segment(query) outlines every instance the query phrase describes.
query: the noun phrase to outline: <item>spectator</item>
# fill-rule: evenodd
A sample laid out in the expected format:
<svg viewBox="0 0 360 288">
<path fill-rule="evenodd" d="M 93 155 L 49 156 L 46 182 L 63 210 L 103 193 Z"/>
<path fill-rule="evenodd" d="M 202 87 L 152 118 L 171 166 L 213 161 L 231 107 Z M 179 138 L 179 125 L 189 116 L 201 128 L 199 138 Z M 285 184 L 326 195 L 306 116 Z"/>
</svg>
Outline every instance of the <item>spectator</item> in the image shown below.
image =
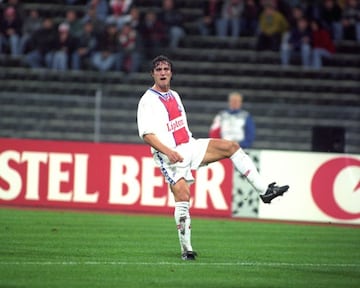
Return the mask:
<svg viewBox="0 0 360 288">
<path fill-rule="evenodd" d="M 253 121 L 252 117 L 248 111 L 242 109 L 243 101 L 243 97 L 240 93 L 236 92 L 231 92 L 228 97 L 228 109 L 219 112 L 215 117 L 211 126 L 209 133 L 209 138 L 221 138 L 229 140 L 238 142 L 242 148 L 251 148 L 255 137 L 255 125 Z"/>
<path fill-rule="evenodd" d="M 73 51 L 71 65 L 72 63 L 72 69 L 75 70 L 83 69 L 88 66 L 89 62 L 91 58 L 96 47 L 96 36 L 94 32 L 94 28 L 92 22 L 88 22 L 83 25 L 83 30 L 81 34 L 81 36 L 78 41 L 78 44 L 75 51 L 74 52 Z"/>
<path fill-rule="evenodd" d="M 21 0 L 8 0 L 8 5 L 9 7 L 13 7 L 15 10 L 17 19 L 19 19 L 23 20 L 25 17 L 25 13 L 23 5 Z"/>
<path fill-rule="evenodd" d="M 242 26 L 241 30 L 243 31 L 242 34 L 246 35 L 253 36 L 257 33 L 258 27 L 258 20 L 260 13 L 260 8 L 257 3 L 253 0 L 246 0 L 245 3 L 241 22 L 242 22 L 241 26 Z"/>
<path fill-rule="evenodd" d="M 317 70 L 321 68 L 322 66 L 322 58 L 330 58 L 335 52 L 335 47 L 330 34 L 326 29 L 322 27 L 321 23 L 318 21 L 314 20 L 311 22 L 312 38 L 313 48 L 313 52 L 312 67 Z"/>
<path fill-rule="evenodd" d="M 241 32 L 241 18 L 244 8 L 244 4 L 242 0 L 225 0 L 225 1 L 222 7 L 221 16 L 218 22 L 218 36 L 222 37 L 230 35 L 233 37 L 238 37 Z M 229 30 L 230 27 L 230 32 Z"/>
<path fill-rule="evenodd" d="M 259 32 L 257 46 L 257 50 L 268 50 L 279 51 L 281 41 L 283 34 L 289 30 L 289 25 L 287 21 L 283 15 L 274 8 L 272 4 L 267 4 L 264 9 L 260 16 L 259 21 Z"/>
<path fill-rule="evenodd" d="M 321 2 L 324 0 L 316 0 L 312 1 L 308 0 L 303 2 L 306 2 L 305 9 L 305 17 L 308 19 L 320 19 L 321 17 Z"/>
<path fill-rule="evenodd" d="M 20 54 L 24 54 L 28 49 L 28 43 L 34 33 L 41 28 L 42 22 L 41 17 L 40 19 L 39 13 L 37 9 L 30 9 L 27 14 L 28 14 L 26 18 L 25 19 L 22 29 L 22 36 L 20 42 Z"/>
<path fill-rule="evenodd" d="M 100 71 L 109 71 L 116 68 L 116 64 L 118 60 L 119 56 L 119 48 L 118 33 L 116 23 L 111 22 L 107 24 L 104 33 L 98 36 L 97 43 L 96 51 L 92 57 L 92 63 L 95 68 Z"/>
<path fill-rule="evenodd" d="M 96 10 L 95 11 L 95 14 L 97 19 L 103 22 L 105 22 L 106 19 L 109 13 L 109 11 L 108 2 L 105 0 L 89 0 L 87 6 L 87 10 L 92 9 Z"/>
<path fill-rule="evenodd" d="M 66 12 L 65 21 L 69 26 L 69 31 L 72 37 L 80 37 L 81 35 L 82 30 L 82 26 L 81 22 L 78 18 L 77 14 L 75 10 L 67 10 Z"/>
<path fill-rule="evenodd" d="M 290 35 L 290 31 L 296 28 L 297 28 L 298 22 L 301 18 L 304 18 L 304 12 L 301 7 L 297 6 L 291 8 L 291 13 L 285 14 L 279 11 L 282 15 L 287 15 L 287 17 L 286 18 L 289 24 L 290 28 L 288 32 L 283 33 L 281 41 L 281 45 L 280 49 L 282 46 L 286 46 L 288 44 Z"/>
<path fill-rule="evenodd" d="M 166 29 L 164 23 L 159 20 L 157 14 L 153 11 L 147 11 L 141 23 L 139 29 L 141 36 L 142 41 L 145 48 L 145 58 L 149 59 L 154 57 L 154 55 L 158 54 L 158 50 L 166 45 L 167 41 L 167 36 Z"/>
<path fill-rule="evenodd" d="M 297 0 L 289 0 L 287 1 L 291 8 L 292 7 L 298 7 L 304 3 L 301 3 L 305 1 Z"/>
<path fill-rule="evenodd" d="M 184 22 L 183 16 L 180 12 L 175 9 L 174 2 L 173 0 L 163 0 L 162 5 L 162 9 L 158 17 L 164 23 L 167 30 L 168 37 L 169 41 L 169 48 L 177 48 L 181 40 L 185 35 L 185 31 L 183 27 L 183 20 Z"/>
<path fill-rule="evenodd" d="M 324 28 L 330 31 L 332 38 L 336 41 L 340 41 L 341 39 L 341 26 L 342 10 L 341 8 L 335 0 L 323 0 L 323 5 L 322 3 L 320 12 L 321 10 L 320 18 L 322 21 L 322 25 L 324 25 Z"/>
<path fill-rule="evenodd" d="M 64 3 L 67 5 L 81 5 L 84 3 L 81 3 L 85 1 L 83 0 L 64 0 Z M 86 1 L 85 2 L 86 4 Z"/>
<path fill-rule="evenodd" d="M 94 29 L 94 33 L 97 35 L 99 35 L 104 31 L 105 27 L 105 22 L 97 17 L 96 11 L 96 7 L 94 6 L 92 6 L 87 9 L 86 13 L 81 20 L 82 25 L 84 25 L 86 23 L 91 22 L 92 25 Z"/>
<path fill-rule="evenodd" d="M 140 64 L 140 55 L 138 47 L 138 38 L 137 31 L 128 23 L 122 26 L 119 37 L 120 45 L 120 54 L 119 65 L 118 70 L 123 70 L 126 72 L 137 72 L 139 68 Z"/>
<path fill-rule="evenodd" d="M 124 15 L 128 13 L 130 9 L 132 4 L 132 0 L 111 0 L 110 3 L 110 5 L 112 12 L 118 15 Z"/>
<path fill-rule="evenodd" d="M 51 69 L 63 71 L 68 70 L 70 60 L 72 55 L 75 50 L 76 46 L 76 41 L 74 37 L 70 33 L 70 26 L 66 22 L 59 24 L 58 30 L 58 34 L 56 39 L 54 43 L 54 50 L 51 65 Z"/>
<path fill-rule="evenodd" d="M 4 18 L 0 22 L 0 54 L 7 50 L 9 51 L 12 57 L 17 57 L 20 53 L 20 41 L 22 26 L 22 21 L 18 17 L 15 8 L 9 5 L 4 11 Z"/>
<path fill-rule="evenodd" d="M 290 4 L 288 2 L 290 1 L 286 0 L 273 0 L 274 4 L 273 7 L 278 11 L 285 17 L 287 21 L 289 21 L 289 17 L 292 13 L 292 8 Z"/>
<path fill-rule="evenodd" d="M 29 41 L 30 51 L 26 55 L 25 60 L 26 64 L 33 68 L 38 68 L 46 66 L 47 67 L 51 67 L 52 58 L 52 54 L 51 52 L 53 48 L 56 37 L 56 31 L 54 28 L 54 24 L 52 18 L 45 18 L 42 23 L 42 28 L 36 31 L 30 39 Z"/>
<path fill-rule="evenodd" d="M 281 62 L 283 66 L 288 66 L 290 61 L 291 54 L 295 52 L 300 52 L 301 56 L 302 64 L 304 68 L 309 68 L 311 63 L 311 33 L 308 22 L 305 18 L 298 19 L 298 21 L 296 26 L 291 30 L 289 40 L 281 45 Z"/>
<path fill-rule="evenodd" d="M 215 35 L 216 31 L 216 27 L 220 17 L 221 8 L 223 4 L 221 0 L 207 0 L 209 1 L 204 1 L 202 5 L 202 12 L 203 12 L 202 16 L 199 20 L 198 25 L 198 29 L 200 33 L 202 36 Z"/>
<path fill-rule="evenodd" d="M 304 12 L 302 8 L 299 6 L 292 7 L 290 17 L 288 17 L 288 21 L 291 28 L 291 29 L 296 27 L 298 24 L 298 20 L 305 18 Z"/>
<path fill-rule="evenodd" d="M 360 4 L 358 0 L 348 0 L 346 5 L 345 6 L 343 11 L 341 23 L 340 40 L 346 39 L 347 40 L 355 40 L 360 43 Z"/>
<path fill-rule="evenodd" d="M 120 31 L 121 30 L 123 25 L 128 22 L 130 17 L 129 13 L 132 1 L 133 0 L 111 0 L 110 2 L 111 14 L 107 17 L 106 21 L 108 22 L 112 22 L 116 23 L 118 31 Z"/>
<path fill-rule="evenodd" d="M 134 6 L 130 6 L 130 1 L 128 1 L 128 6 L 125 7 L 130 7 L 132 8 L 125 10 L 127 11 L 122 14 L 118 14 L 121 13 L 119 8 L 114 11 L 118 11 L 108 17 L 106 21 L 108 22 L 112 22 L 117 23 L 117 30 L 119 31 L 122 29 L 123 25 L 128 24 L 133 28 L 138 29 L 140 22 L 140 13 L 138 9 Z"/>
<path fill-rule="evenodd" d="M 134 7 L 133 6 L 130 10 L 128 17 L 127 23 L 129 23 L 131 27 L 137 30 L 139 29 L 140 23 L 140 13 L 138 8 Z"/>
</svg>

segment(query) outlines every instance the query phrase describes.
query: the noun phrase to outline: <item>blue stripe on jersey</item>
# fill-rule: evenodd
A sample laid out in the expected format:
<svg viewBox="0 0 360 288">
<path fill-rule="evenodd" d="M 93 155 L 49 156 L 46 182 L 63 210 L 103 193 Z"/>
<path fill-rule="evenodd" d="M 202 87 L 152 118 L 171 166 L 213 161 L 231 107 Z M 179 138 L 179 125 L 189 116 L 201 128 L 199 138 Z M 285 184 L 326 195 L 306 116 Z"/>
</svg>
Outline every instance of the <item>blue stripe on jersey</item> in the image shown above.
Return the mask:
<svg viewBox="0 0 360 288">
<path fill-rule="evenodd" d="M 163 94 L 158 91 L 154 90 L 156 89 L 149 88 L 149 90 L 155 93 L 165 100 L 168 100 L 169 97 L 173 97 L 171 91 L 169 90 L 170 91 L 165 93 L 167 94 Z"/>
<path fill-rule="evenodd" d="M 164 160 L 161 156 L 159 152 L 155 152 L 158 159 L 159 159 L 160 163 L 160 169 L 163 175 L 168 182 L 169 183 L 172 185 L 175 185 L 176 183 L 170 176 L 168 172 L 164 166 Z"/>
</svg>

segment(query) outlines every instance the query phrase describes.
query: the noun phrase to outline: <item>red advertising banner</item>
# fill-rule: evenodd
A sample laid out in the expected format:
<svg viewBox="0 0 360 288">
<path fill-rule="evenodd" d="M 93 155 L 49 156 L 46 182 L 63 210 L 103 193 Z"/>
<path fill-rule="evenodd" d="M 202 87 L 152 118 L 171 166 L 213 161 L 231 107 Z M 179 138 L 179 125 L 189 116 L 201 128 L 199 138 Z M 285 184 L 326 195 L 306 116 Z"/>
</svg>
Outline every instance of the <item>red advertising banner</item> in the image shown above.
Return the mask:
<svg viewBox="0 0 360 288">
<path fill-rule="evenodd" d="M 70 209 L 80 209 L 122 212 L 161 213 L 173 213 L 173 197 L 159 170 L 155 165 L 148 146 L 137 144 L 115 144 L 32 140 L 8 139 L 0 138 L 0 205 L 7 206 L 19 206 Z M 191 187 L 191 213 L 194 215 L 231 217 L 232 185 L 233 169 L 230 161 L 221 161 L 201 168 L 193 174 L 197 180 Z"/>
</svg>

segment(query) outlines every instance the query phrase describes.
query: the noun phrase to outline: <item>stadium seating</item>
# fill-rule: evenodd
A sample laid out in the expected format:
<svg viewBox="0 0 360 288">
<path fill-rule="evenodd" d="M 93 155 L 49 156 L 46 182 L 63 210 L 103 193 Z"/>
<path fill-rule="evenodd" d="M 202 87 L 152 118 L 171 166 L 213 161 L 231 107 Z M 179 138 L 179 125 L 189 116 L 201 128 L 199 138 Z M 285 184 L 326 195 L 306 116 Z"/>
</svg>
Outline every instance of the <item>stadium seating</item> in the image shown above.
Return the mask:
<svg viewBox="0 0 360 288">
<path fill-rule="evenodd" d="M 221 109 L 225 108 L 227 95 L 230 91 L 239 90 L 245 95 L 245 108 L 252 113 L 257 127 L 257 135 L 254 148 L 311 151 L 312 128 L 316 125 L 346 127 L 345 152 L 360 153 L 360 46 L 352 41 L 339 42 L 336 56 L 325 62 L 325 66 L 319 71 L 303 70 L 298 60 L 289 68 L 282 68 L 279 64 L 279 54 L 272 52 L 258 52 L 254 50 L 255 41 L 254 37 L 241 37 L 235 40 L 230 38 L 201 37 L 196 34 L 195 22 L 201 13 L 200 7 L 201 1 L 183 1 L 187 4 L 181 10 L 186 16 L 187 35 L 179 48 L 165 52 L 173 59 L 176 71 L 172 86 L 182 94 L 187 111 L 190 125 L 195 137 L 206 137 L 214 115 Z M 0 137 L 11 137 L 141 143 L 136 128 L 136 107 L 139 97 L 152 84 L 147 63 L 143 64 L 142 72 L 129 75 L 119 72 L 99 73 L 95 71 L 69 71 L 65 73 L 43 69 L 31 70 L 23 65 L 20 59 L 12 59 L 8 56 L 0 55 Z M 35 7 L 55 17 L 61 17 L 68 7 L 61 4 L 44 4 L 40 1 L 29 1 L 28 7 Z M 100 127 L 100 135 L 95 135 L 95 116 L 96 96 L 101 94 Z M 159 5 L 160 1 L 136 1 L 143 12 L 152 5 Z M 84 6 L 75 6 L 78 12 L 84 11 Z"/>
</svg>

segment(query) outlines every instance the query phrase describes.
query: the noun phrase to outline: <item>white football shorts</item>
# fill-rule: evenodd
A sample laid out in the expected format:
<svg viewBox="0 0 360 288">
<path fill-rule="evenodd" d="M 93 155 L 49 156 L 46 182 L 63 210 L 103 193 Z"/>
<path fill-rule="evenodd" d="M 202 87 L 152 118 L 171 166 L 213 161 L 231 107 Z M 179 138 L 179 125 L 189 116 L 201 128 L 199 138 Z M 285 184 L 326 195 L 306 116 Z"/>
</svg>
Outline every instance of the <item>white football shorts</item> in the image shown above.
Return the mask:
<svg viewBox="0 0 360 288">
<path fill-rule="evenodd" d="M 194 183 L 194 178 L 191 170 L 197 170 L 200 166 L 206 152 L 210 139 L 208 138 L 197 139 L 191 138 L 189 142 L 178 146 L 174 149 L 184 158 L 183 162 L 179 162 L 172 164 L 166 155 L 160 152 L 156 151 L 153 155 L 155 162 L 159 167 L 164 177 L 166 182 L 173 185 L 179 180 L 183 178 L 190 184 Z"/>
</svg>

